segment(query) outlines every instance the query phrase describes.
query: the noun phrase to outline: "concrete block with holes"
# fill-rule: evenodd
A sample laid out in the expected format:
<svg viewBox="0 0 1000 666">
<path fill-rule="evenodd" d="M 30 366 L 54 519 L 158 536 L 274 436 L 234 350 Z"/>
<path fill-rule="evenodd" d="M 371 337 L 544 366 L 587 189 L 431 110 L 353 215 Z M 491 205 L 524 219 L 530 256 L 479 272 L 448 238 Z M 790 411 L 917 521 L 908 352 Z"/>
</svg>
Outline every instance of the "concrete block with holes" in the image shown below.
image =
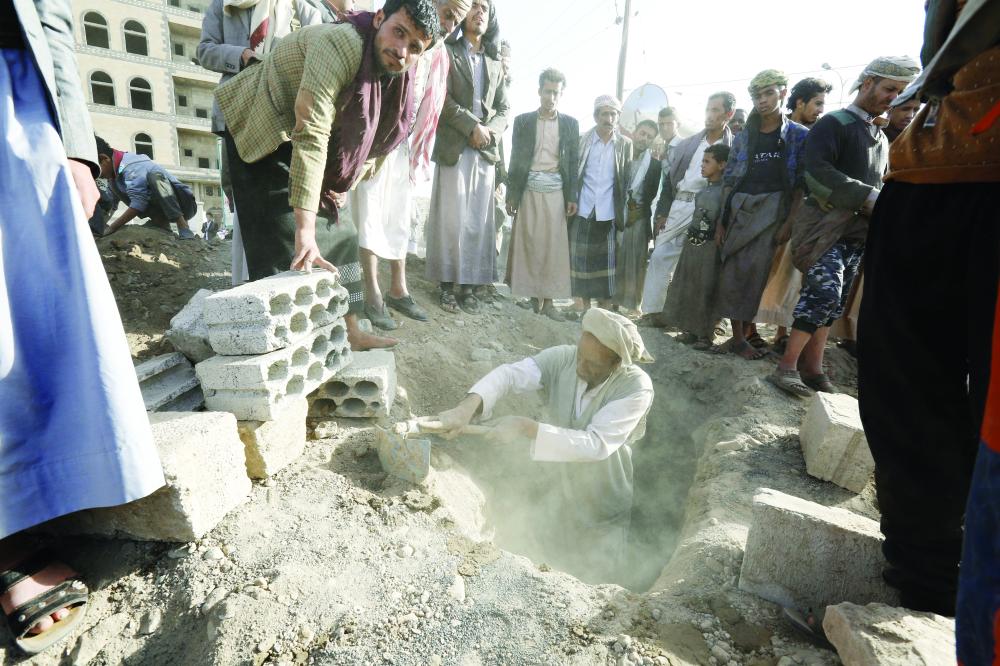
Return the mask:
<svg viewBox="0 0 1000 666">
<path fill-rule="evenodd" d="M 244 446 L 238 434 L 236 419 L 230 414 L 210 412 L 182 413 L 164 413 L 149 414 L 154 441 L 165 478 L 165 485 L 147 497 L 119 506 L 77 512 L 56 523 L 54 529 L 72 532 L 122 536 L 140 540 L 184 542 L 198 540 L 212 529 L 232 510 L 247 500 L 251 490 L 251 482 L 246 473 Z"/>
<path fill-rule="evenodd" d="M 193 411 L 204 405 L 204 397 L 193 367 L 186 357 L 181 352 L 173 352 L 150 359 L 137 365 L 135 369 L 146 410 L 151 412 L 172 411 L 176 412 Z"/>
<path fill-rule="evenodd" d="M 377 350 L 354 353 L 352 362 L 329 381 L 318 388 L 310 397 L 310 416 L 318 418 L 337 417 L 359 418 L 389 416 L 396 391 L 396 371 L 394 355 L 391 351 Z"/>
<path fill-rule="evenodd" d="M 180 312 L 171 319 L 170 326 L 165 335 L 177 351 L 181 352 L 195 364 L 216 355 L 209 342 L 208 328 L 204 320 L 204 302 L 213 292 L 206 289 L 201 289 L 193 296 Z"/>
<path fill-rule="evenodd" d="M 867 442 L 860 416 L 858 402 L 855 398 L 844 394 L 816 393 L 800 428 L 800 440 L 806 463 L 807 472 L 814 477 L 831 482 L 856 493 L 861 493 L 874 473 L 875 464 Z"/>
<path fill-rule="evenodd" d="M 759 489 L 753 498 L 752 521 L 748 534 L 738 587 L 772 602 L 804 611 L 812 608 L 818 615 L 829 605 L 847 601 L 859 604 L 878 602 L 894 605 L 898 596 L 881 578 L 886 564 L 881 548 L 883 540 L 878 522 L 841 508 L 825 506 L 770 489 Z"/>
<path fill-rule="evenodd" d="M 217 354 L 237 356 L 269 353 L 293 345 L 317 330 L 333 324 L 342 318 L 348 312 L 348 293 L 329 272 L 315 271 L 309 274 L 289 271 L 211 295 L 204 300 L 204 319 L 207 326 L 209 343 Z"/>
<path fill-rule="evenodd" d="M 265 354 L 250 356 L 216 356 L 196 365 L 196 373 L 201 382 L 207 407 L 211 410 L 232 412 L 240 421 L 275 421 L 290 402 L 298 398 L 303 398 L 334 376 L 352 360 L 344 323 L 342 318 L 335 324 L 318 329 L 289 347 Z"/>
<path fill-rule="evenodd" d="M 245 446 L 247 475 L 251 478 L 262 479 L 272 476 L 299 457 L 304 451 L 306 440 L 306 420 L 308 409 L 308 401 L 303 397 L 287 399 L 285 407 L 274 421 L 238 421 L 239 434 Z"/>
</svg>

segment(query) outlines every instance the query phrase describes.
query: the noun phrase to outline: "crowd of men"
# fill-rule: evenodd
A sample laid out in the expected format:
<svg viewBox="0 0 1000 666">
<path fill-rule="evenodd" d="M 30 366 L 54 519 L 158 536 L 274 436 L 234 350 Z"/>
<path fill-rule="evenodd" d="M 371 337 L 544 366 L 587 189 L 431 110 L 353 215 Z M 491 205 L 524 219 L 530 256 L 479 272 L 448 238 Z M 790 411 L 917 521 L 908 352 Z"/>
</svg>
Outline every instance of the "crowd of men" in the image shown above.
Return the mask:
<svg viewBox="0 0 1000 666">
<path fill-rule="evenodd" d="M 908 608 L 957 616 L 959 658 L 965 664 L 992 663 L 1000 630 L 998 489 L 1000 485 L 1000 237 L 994 204 L 1000 170 L 1000 2 L 928 0 L 922 65 L 906 57 L 877 57 L 858 76 L 849 106 L 824 114 L 829 85 L 813 78 L 790 85 L 781 70 L 762 70 L 750 83 L 753 110 L 742 114 L 728 91 L 707 98 L 703 131 L 681 140 L 676 112 L 670 107 L 624 132 L 618 98 L 597 96 L 587 131 L 558 108 L 567 79 L 552 68 L 539 74 L 539 109 L 514 118 L 509 171 L 501 140 L 510 122 L 508 57 L 491 0 L 388 0 L 378 12 L 354 12 L 344 0 L 214 0 L 205 17 L 199 60 L 222 74 L 212 126 L 225 142 L 224 188 L 235 205 L 234 281 L 317 267 L 336 273 L 350 293 L 347 333 L 354 350 L 393 346 L 396 340 L 363 331 L 360 316 L 386 331 L 395 327 L 390 310 L 418 320 L 428 316 L 407 290 L 405 271 L 413 184 L 433 169 L 433 193 L 427 227 L 427 277 L 439 285 L 439 307 L 473 314 L 497 297 L 492 285 L 504 277 L 527 306 L 552 319 L 583 318 L 580 341 L 495 369 L 440 418 L 452 435 L 510 393 L 545 390 L 552 422 L 508 416 L 492 428 L 495 440 L 529 442 L 533 459 L 558 464 L 565 537 L 583 559 L 620 560 L 632 505 L 632 445 L 640 441 L 653 399 L 652 381 L 636 364 L 653 362 L 628 312 L 655 326 L 676 328 L 683 342 L 755 361 L 765 354 L 757 323 L 777 324 L 781 359 L 768 381 L 794 397 L 836 390 L 823 370 L 823 352 L 836 325 L 857 338 L 861 413 L 873 458 L 887 565 L 883 575 Z M 88 594 L 80 578 L 54 554 L 35 552 L 22 532 L 73 510 L 127 503 L 159 489 L 164 482 L 115 302 L 86 223 L 103 197 L 94 180 L 102 175 L 128 208 L 111 230 L 145 213 L 161 229 L 176 223 L 183 237 L 193 207 L 189 191 L 152 163 L 93 137 L 73 55 L 72 13 L 68 0 L 17 0 L 0 4 L 0 125 L 5 131 L 0 199 L 0 235 L 0 513 L 0 605 L 17 644 L 29 654 L 45 649 L 78 627 Z M 497 233 L 505 213 L 515 218 L 506 266 L 499 260 Z M 376 279 L 379 258 L 390 262 L 393 283 L 384 295 Z M 731 340 L 715 346 L 723 319 L 729 322 Z M 930 322 L 946 322 L 953 334 L 942 338 Z M 576 307 L 560 312 L 554 301 L 572 297 Z"/>
</svg>

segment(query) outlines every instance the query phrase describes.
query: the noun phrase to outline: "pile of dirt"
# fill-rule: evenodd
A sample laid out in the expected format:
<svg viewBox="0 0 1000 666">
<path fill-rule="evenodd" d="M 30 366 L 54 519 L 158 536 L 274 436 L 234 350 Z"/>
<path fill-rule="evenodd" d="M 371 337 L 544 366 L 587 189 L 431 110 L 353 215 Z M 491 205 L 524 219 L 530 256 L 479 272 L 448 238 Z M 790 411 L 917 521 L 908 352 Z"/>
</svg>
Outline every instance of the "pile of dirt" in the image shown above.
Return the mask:
<svg viewBox="0 0 1000 666">
<path fill-rule="evenodd" d="M 59 548 L 94 589 L 84 633 L 65 648 L 24 662 L 34 664 L 460 664 L 615 664 L 619 666 L 699 664 L 764 666 L 838 663 L 835 654 L 804 644 L 781 619 L 778 608 L 736 588 L 753 489 L 763 485 L 826 504 L 846 506 L 873 516 L 870 492 L 858 498 L 806 475 L 796 433 L 805 407 L 762 381 L 774 360 L 755 363 L 696 352 L 655 329 L 642 332 L 658 363 L 648 368 L 657 390 L 646 439 L 635 450 L 637 494 L 631 587 L 584 583 L 519 550 L 512 519 L 505 519 L 503 481 L 528 467 L 527 452 L 504 450 L 472 437 L 436 446 L 434 475 L 420 488 L 387 477 L 378 463 L 370 421 L 343 419 L 313 424 L 304 456 L 272 479 L 254 484 L 251 498 L 201 541 L 185 546 L 74 538 Z M 493 367 L 578 338 L 579 324 L 554 322 L 504 301 L 476 316 L 447 314 L 436 306 L 435 286 L 422 279 L 423 262 L 411 259 L 409 273 L 412 294 L 431 313 L 430 323 L 402 321 L 396 358 L 400 388 L 393 418 L 434 414 L 455 404 L 476 380 Z M 171 318 L 199 288 L 227 288 L 229 244 L 171 240 L 151 231 L 129 229 L 99 243 L 136 358 L 169 349 L 161 336 Z M 539 414 L 541 404 L 535 395 L 507 401 L 503 413 Z M 833 349 L 841 382 L 851 385 L 852 361 Z M 23 662 L 0 636 L 0 662 Z M 717 447 L 724 438 L 741 440 L 741 447 Z"/>
</svg>

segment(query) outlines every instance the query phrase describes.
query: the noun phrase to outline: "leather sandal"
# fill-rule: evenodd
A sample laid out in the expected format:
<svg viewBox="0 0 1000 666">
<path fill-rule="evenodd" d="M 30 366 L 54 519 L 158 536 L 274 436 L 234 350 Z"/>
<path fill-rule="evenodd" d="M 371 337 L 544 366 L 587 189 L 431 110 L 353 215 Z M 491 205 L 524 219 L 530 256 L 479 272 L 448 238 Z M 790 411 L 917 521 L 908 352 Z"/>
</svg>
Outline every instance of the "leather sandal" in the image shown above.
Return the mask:
<svg viewBox="0 0 1000 666">
<path fill-rule="evenodd" d="M 839 391 L 824 372 L 820 374 L 812 376 L 807 376 L 803 375 L 801 378 L 803 383 L 815 391 L 832 394 L 837 394 Z"/>
<path fill-rule="evenodd" d="M 74 575 L 12 610 L 5 618 L 17 646 L 28 655 L 40 653 L 71 634 L 80 624 L 86 614 L 89 590 L 79 577 Z M 43 571 L 58 559 L 48 550 L 40 550 L 27 557 L 16 565 L 0 573 L 0 596 L 5 595 L 17 584 Z M 65 608 L 69 614 L 64 618 L 54 622 L 53 626 L 37 634 L 30 633 L 31 629 L 44 619 Z"/>
<path fill-rule="evenodd" d="M 782 370 L 778 367 L 774 372 L 766 377 L 767 381 L 783 391 L 796 397 L 803 398 L 813 395 L 807 386 L 803 381 L 798 371 L 794 370 Z"/>
</svg>

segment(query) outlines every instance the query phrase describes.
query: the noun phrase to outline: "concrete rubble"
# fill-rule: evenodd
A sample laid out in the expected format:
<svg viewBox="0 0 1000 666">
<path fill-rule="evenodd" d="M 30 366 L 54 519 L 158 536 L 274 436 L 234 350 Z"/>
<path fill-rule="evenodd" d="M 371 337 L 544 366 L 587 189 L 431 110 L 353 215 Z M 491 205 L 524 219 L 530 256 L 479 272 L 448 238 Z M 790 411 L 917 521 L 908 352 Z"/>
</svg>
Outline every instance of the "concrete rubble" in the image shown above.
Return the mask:
<svg viewBox="0 0 1000 666">
<path fill-rule="evenodd" d="M 210 343 L 216 353 L 234 356 L 264 354 L 288 347 L 342 319 L 348 309 L 348 293 L 331 274 L 321 271 L 305 274 L 293 270 L 214 294 L 204 300 L 204 319 L 208 329 Z"/>
<path fill-rule="evenodd" d="M 138 540 L 184 542 L 199 539 L 216 526 L 226 514 L 247 500 L 251 490 L 251 484 L 245 470 L 244 446 L 239 437 L 235 418 L 230 414 L 214 412 L 191 413 L 152 413 L 150 419 L 155 444 L 167 484 L 149 496 L 121 506 L 83 511 L 67 518 L 67 527 L 70 531 L 115 536 L 123 536 Z"/>
<path fill-rule="evenodd" d="M 182 353 L 193 363 L 198 363 L 216 354 L 209 342 L 209 334 L 207 325 L 204 319 L 204 304 L 207 297 L 212 295 L 212 291 L 200 288 L 179 313 L 170 320 L 170 327 L 166 332 L 165 336 L 178 351 Z"/>
<path fill-rule="evenodd" d="M 156 357 L 139 364 L 135 368 L 146 410 L 150 412 L 193 411 L 204 405 L 204 397 L 193 367 L 183 353 L 175 352 Z"/>
<path fill-rule="evenodd" d="M 909 666 L 952 666 L 955 662 L 955 620 L 930 613 L 923 613 L 881 604 L 857 605 L 848 602 L 828 607 L 822 624 L 828 640 L 836 647 L 839 656 L 845 666 L 880 666 L 892 664 L 905 664 Z"/>
<path fill-rule="evenodd" d="M 858 401 L 849 395 L 839 394 L 817 393 L 811 403 L 800 430 L 800 439 L 808 473 L 817 478 L 828 481 L 856 493 L 861 493 L 874 473 L 875 464 L 868 446 L 859 412 Z"/>
<path fill-rule="evenodd" d="M 343 417 L 356 418 L 389 416 L 396 393 L 396 368 L 394 354 L 390 351 L 378 350 L 354 353 L 351 364 L 342 369 L 334 378 L 322 385 L 310 397 L 310 416 L 316 418 Z"/>
<path fill-rule="evenodd" d="M 841 602 L 866 603 L 873 602 L 896 603 L 896 594 L 880 577 L 884 566 L 881 544 L 883 540 L 878 523 L 844 509 L 827 507 L 770 489 L 760 489 L 753 499 L 753 519 L 748 535 L 739 581 L 739 588 L 778 604 L 805 611 L 810 609 L 819 615 L 827 607 Z"/>
<path fill-rule="evenodd" d="M 287 401 L 285 409 L 273 421 L 238 421 L 239 436 L 245 445 L 247 475 L 253 479 L 262 479 L 272 476 L 298 458 L 304 452 L 306 440 L 306 418 L 309 404 L 305 398 L 295 398 Z"/>
</svg>

